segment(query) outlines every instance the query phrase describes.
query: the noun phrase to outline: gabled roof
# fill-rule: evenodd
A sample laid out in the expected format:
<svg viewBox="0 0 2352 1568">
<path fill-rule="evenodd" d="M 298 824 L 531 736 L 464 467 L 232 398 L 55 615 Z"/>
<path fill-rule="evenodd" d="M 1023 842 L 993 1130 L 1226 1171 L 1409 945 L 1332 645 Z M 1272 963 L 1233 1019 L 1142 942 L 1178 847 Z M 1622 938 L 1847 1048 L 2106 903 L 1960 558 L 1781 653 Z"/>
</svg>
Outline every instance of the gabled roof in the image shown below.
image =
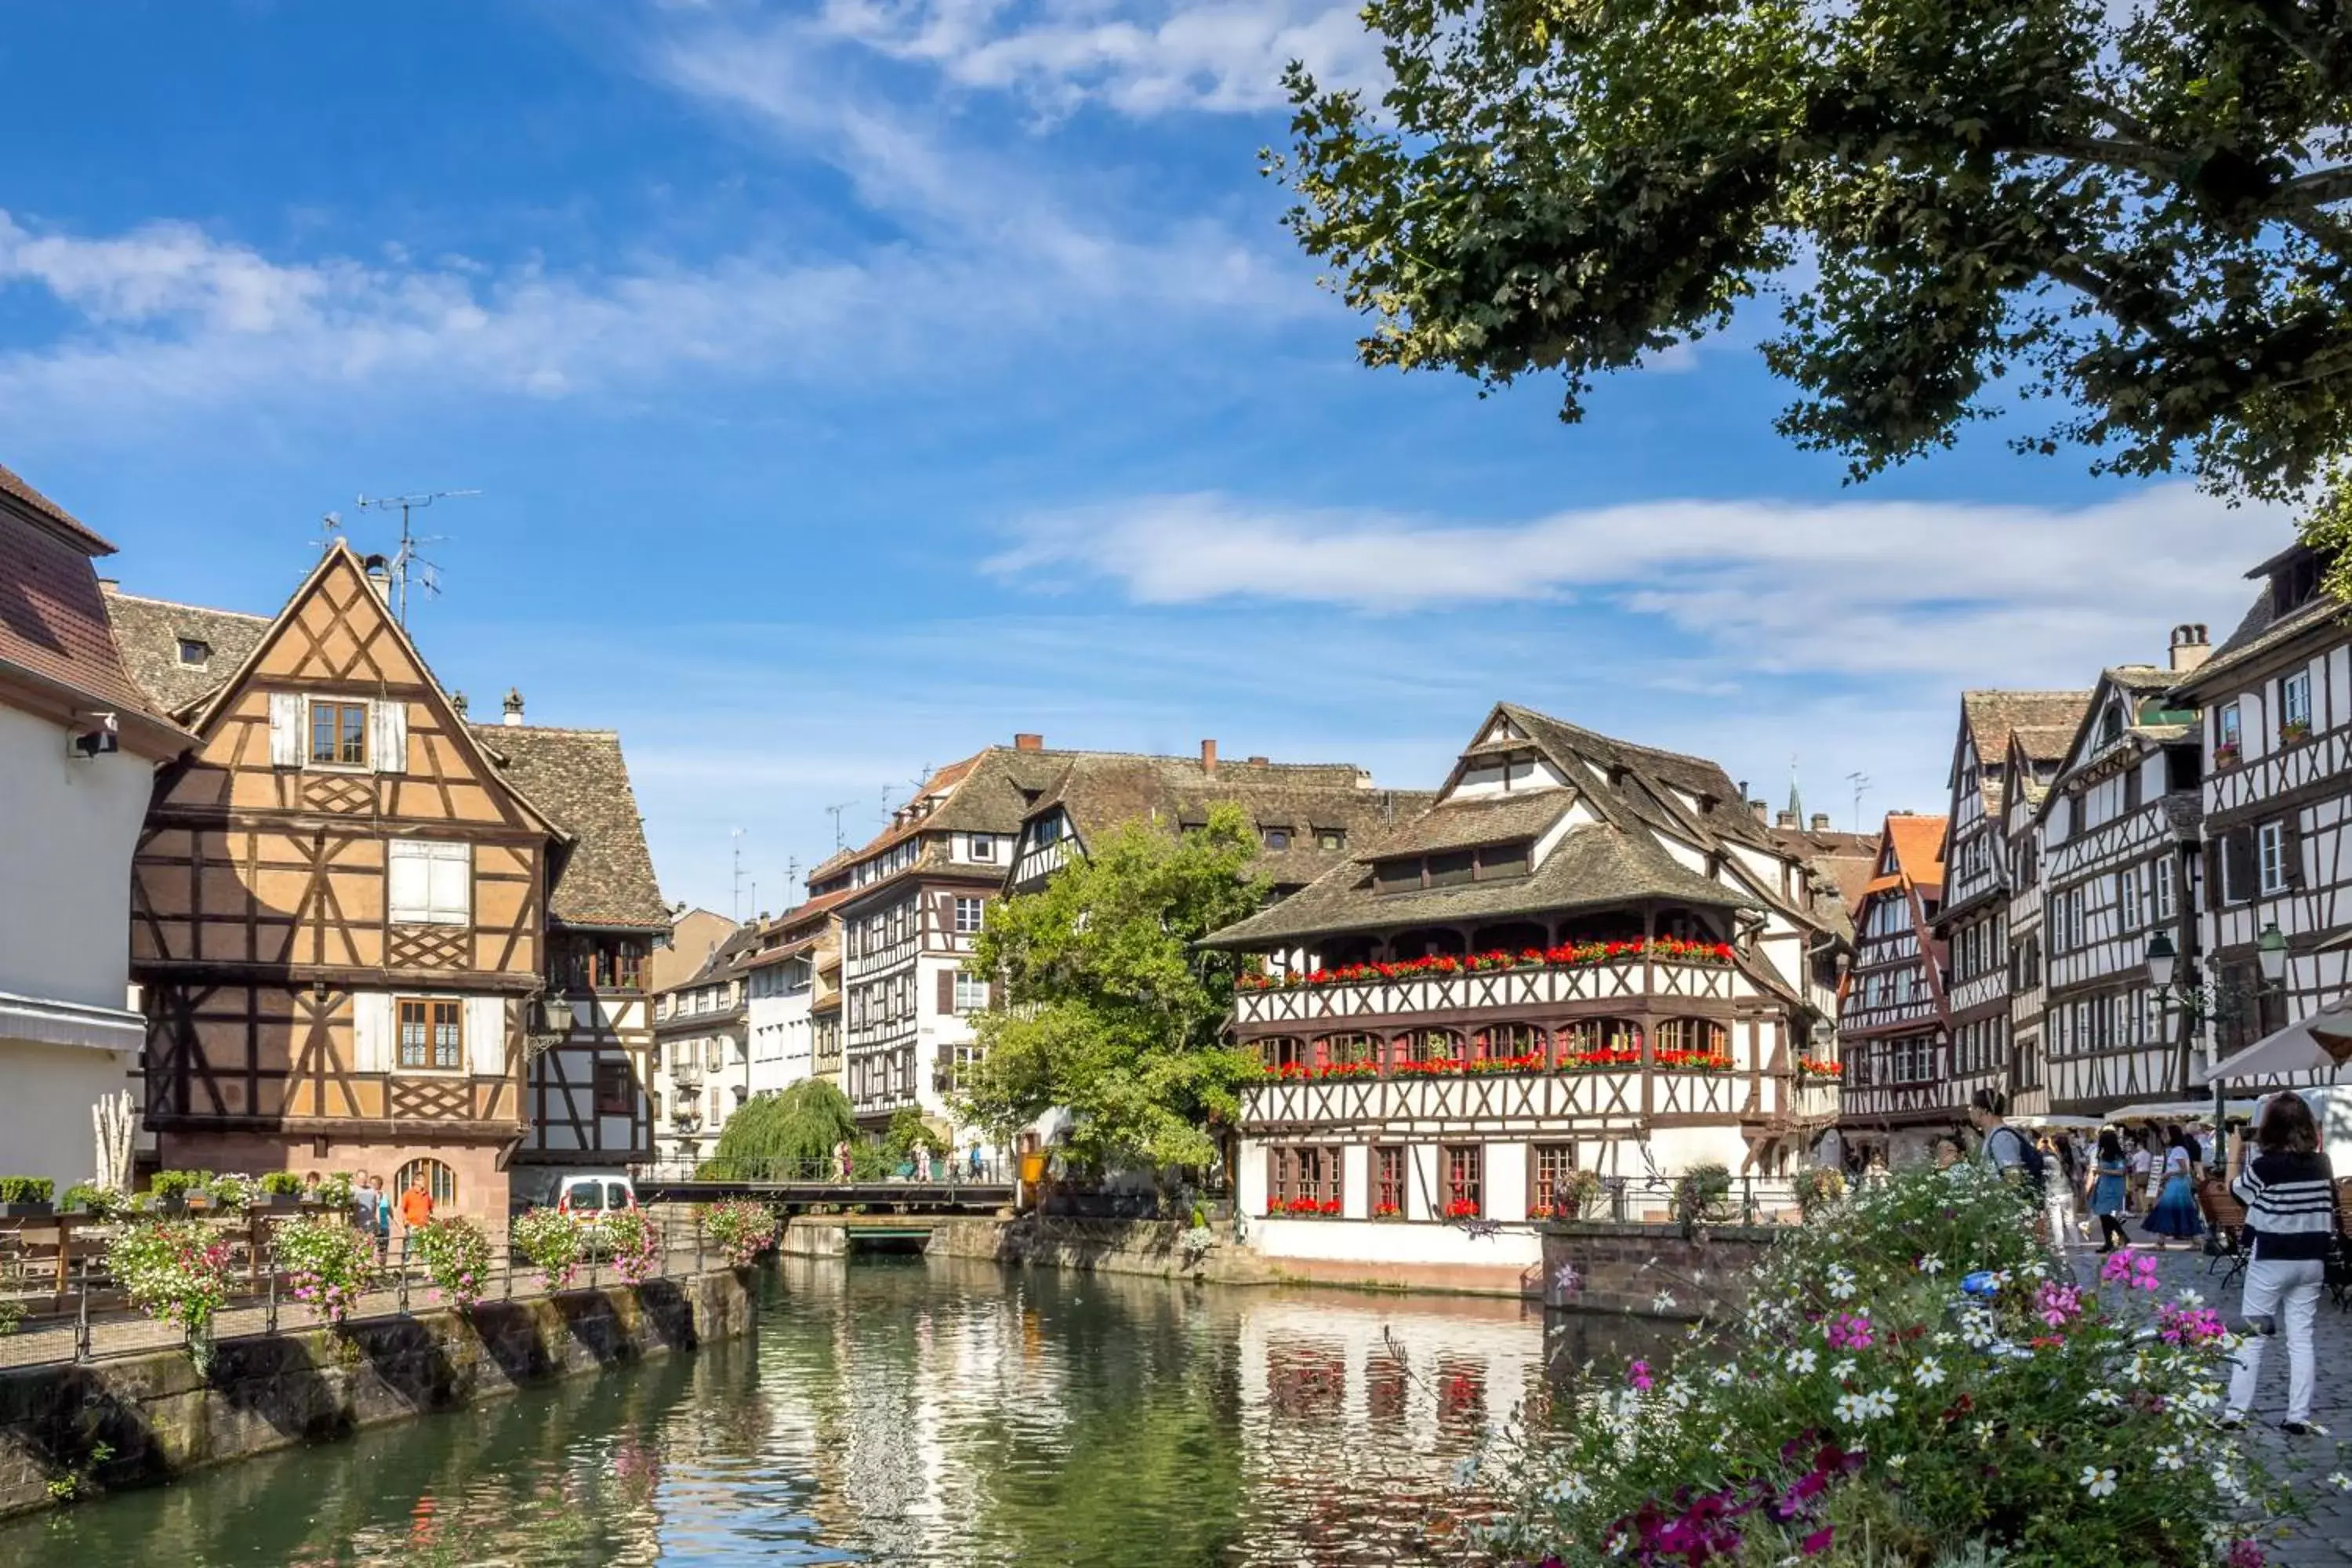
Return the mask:
<svg viewBox="0 0 2352 1568">
<path fill-rule="evenodd" d="M 2199 731 L 2193 712 L 2179 718 L 2164 703 L 2181 675 L 2154 665 L 2135 664 L 2112 667 L 2103 670 L 2062 755 L 2058 776 L 2062 778 L 2084 765 L 2101 748 L 2095 741 L 2103 715 L 2111 700 L 2121 700 L 2126 708 L 2123 735 L 2146 747 L 2188 739 Z"/>
<path fill-rule="evenodd" d="M 111 547 L 79 527 L 63 528 L 10 494 L 11 505 L 0 506 L 0 672 L 10 672 L 43 694 L 38 702 L 43 711 L 115 711 L 140 755 L 169 757 L 192 739 L 168 719 L 128 673 L 108 619 L 90 556 Z M 2 468 L 0 477 L 22 484 Z"/>
<path fill-rule="evenodd" d="M 156 708 L 169 713 L 186 713 L 220 689 L 262 639 L 270 624 L 268 617 L 175 603 L 107 588 L 103 605 L 126 668 Z M 209 653 L 201 663 L 190 665 L 180 658 L 183 640 L 201 644 Z"/>
<path fill-rule="evenodd" d="M 1945 879 L 1942 854 L 1948 822 L 1947 816 L 1892 813 L 1884 819 L 1880 852 L 1872 879 L 1864 890 L 1866 896 L 1909 885 L 1939 890 Z"/>
<path fill-rule="evenodd" d="M 2265 580 L 2238 626 L 2198 669 L 2177 678 L 2174 690 L 2188 701 L 2211 693 L 2230 677 L 2306 633 L 2335 626 L 2340 631 L 2348 606 L 2323 589 L 2305 603 L 2282 611 L 2273 604 L 2272 582 Z M 2267 578 L 2271 573 L 2300 553 L 2310 553 L 2309 548 L 2297 543 L 2247 573 L 2249 578 Z"/>
<path fill-rule="evenodd" d="M 1992 769 L 1981 763 L 2004 764 L 2011 735 L 2021 730 L 2046 731 L 2056 728 L 2071 737 L 2093 695 L 2090 691 L 2028 691 L 1973 690 L 1961 693 L 1962 722 L 1975 746 L 1979 763 L 1980 798 L 1988 816 L 2000 813 L 2004 782 L 1992 776 Z"/>
<path fill-rule="evenodd" d="M 1729 910 L 1754 907 L 1759 900 L 1683 866 L 1662 846 L 1660 833 L 1708 851 L 1731 839 L 1782 852 L 1720 767 L 1705 760 L 1630 744 L 1512 704 L 1497 704 L 1480 726 L 1447 788 L 1458 787 L 1470 759 L 1511 750 L 1538 752 L 1567 783 L 1496 796 L 1446 796 L 1377 846 L 1367 846 L 1288 900 L 1207 938 L 1209 946 L 1250 949 L 1312 934 L 1409 926 L 1427 922 L 1496 921 L 1532 914 L 1609 908 L 1646 900 Z M 1550 850 L 1526 878 L 1385 893 L 1376 888 L 1375 862 L 1407 853 L 1539 837 L 1580 801 L 1600 819 L 1566 827 Z M 1525 738 L 1507 748 L 1491 743 L 1499 724 Z M 1678 789 L 1702 803 L 1695 808 L 1675 796 Z"/>
<path fill-rule="evenodd" d="M 78 549 L 86 557 L 115 554 L 116 547 L 86 526 L 4 464 L 0 466 L 0 505 L 42 526 Z"/>
<path fill-rule="evenodd" d="M 549 916 L 562 924 L 583 927 L 667 930 L 672 919 L 661 898 L 619 738 L 614 731 L 537 726 L 475 725 L 471 731 L 495 770 L 573 841 L 560 859 L 549 892 Z"/>
</svg>

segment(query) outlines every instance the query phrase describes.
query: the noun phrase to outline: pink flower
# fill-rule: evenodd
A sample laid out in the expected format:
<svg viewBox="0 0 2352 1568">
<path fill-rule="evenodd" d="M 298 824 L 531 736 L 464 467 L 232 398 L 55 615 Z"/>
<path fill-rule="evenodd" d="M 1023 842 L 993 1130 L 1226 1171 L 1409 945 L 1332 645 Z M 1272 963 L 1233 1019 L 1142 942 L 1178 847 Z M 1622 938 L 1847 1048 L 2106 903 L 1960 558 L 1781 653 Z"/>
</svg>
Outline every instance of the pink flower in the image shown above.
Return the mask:
<svg viewBox="0 0 2352 1568">
<path fill-rule="evenodd" d="M 1628 1373 L 1628 1382 L 1638 1392 L 1648 1393 L 1654 1387 L 1654 1381 L 1647 1363 L 1642 1360 L 1635 1360 L 1631 1363 Z"/>
</svg>

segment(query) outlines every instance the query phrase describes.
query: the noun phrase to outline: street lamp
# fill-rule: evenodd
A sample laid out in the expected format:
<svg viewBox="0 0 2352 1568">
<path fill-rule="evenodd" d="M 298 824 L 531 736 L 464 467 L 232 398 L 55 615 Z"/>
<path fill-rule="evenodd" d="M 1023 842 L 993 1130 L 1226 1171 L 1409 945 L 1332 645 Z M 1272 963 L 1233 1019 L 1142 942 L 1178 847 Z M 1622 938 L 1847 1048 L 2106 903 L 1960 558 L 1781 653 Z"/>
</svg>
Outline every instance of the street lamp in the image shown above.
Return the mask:
<svg viewBox="0 0 2352 1568">
<path fill-rule="evenodd" d="M 2172 987 L 2178 963 L 2178 952 L 2168 932 L 2159 929 L 2151 938 L 2147 950 L 2146 962 L 2151 984 L 2160 997 L 2168 994 Z"/>
<path fill-rule="evenodd" d="M 2255 943 L 2257 962 L 2265 985 L 2275 986 L 2284 980 L 2288 953 L 2288 944 L 2276 921 L 2266 922 Z"/>
</svg>

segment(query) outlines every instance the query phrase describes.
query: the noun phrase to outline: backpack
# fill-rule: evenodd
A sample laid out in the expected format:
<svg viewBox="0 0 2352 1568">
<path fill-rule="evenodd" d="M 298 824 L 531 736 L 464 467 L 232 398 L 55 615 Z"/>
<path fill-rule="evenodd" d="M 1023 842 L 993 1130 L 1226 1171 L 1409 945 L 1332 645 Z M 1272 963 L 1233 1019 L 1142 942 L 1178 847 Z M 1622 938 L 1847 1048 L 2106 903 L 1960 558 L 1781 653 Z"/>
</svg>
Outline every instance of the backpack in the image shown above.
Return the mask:
<svg viewBox="0 0 2352 1568">
<path fill-rule="evenodd" d="M 2048 1161 L 2033 1141 L 2026 1138 L 2015 1129 L 2005 1125 L 1996 1130 L 1994 1137 L 2005 1131 L 2014 1140 L 2020 1152 L 2022 1169 L 2029 1184 L 2038 1194 L 2046 1192 L 2048 1177 Z"/>
</svg>

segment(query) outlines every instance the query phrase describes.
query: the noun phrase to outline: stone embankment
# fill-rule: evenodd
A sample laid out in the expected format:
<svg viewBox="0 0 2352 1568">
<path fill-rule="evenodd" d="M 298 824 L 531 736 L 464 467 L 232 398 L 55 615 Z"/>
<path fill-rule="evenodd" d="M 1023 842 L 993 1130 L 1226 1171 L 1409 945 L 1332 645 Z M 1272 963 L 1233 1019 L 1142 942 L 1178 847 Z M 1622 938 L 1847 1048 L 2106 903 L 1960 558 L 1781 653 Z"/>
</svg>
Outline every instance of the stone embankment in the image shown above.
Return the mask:
<svg viewBox="0 0 2352 1568">
<path fill-rule="evenodd" d="M 1736 1313 L 1744 1306 L 1751 1271 L 1773 1244 L 1790 1233 L 1780 1226 L 1702 1226 L 1686 1230 L 1681 1225 L 1598 1220 L 1557 1221 L 1545 1226 L 1539 1294 L 1548 1308 L 1688 1320 Z"/>
<path fill-rule="evenodd" d="M 749 1275 L 719 1270 L 512 1301 L 482 1301 L 465 1314 L 450 1309 L 220 1341 L 211 1368 L 200 1375 L 183 1349 L 158 1350 L 94 1362 L 68 1362 L 0 1369 L 0 1517 L 85 1493 L 163 1481 L 194 1468 L 299 1445 L 340 1440 L 361 1429 L 470 1405 L 527 1386 L 750 1332 L 753 1310 Z"/>
</svg>

